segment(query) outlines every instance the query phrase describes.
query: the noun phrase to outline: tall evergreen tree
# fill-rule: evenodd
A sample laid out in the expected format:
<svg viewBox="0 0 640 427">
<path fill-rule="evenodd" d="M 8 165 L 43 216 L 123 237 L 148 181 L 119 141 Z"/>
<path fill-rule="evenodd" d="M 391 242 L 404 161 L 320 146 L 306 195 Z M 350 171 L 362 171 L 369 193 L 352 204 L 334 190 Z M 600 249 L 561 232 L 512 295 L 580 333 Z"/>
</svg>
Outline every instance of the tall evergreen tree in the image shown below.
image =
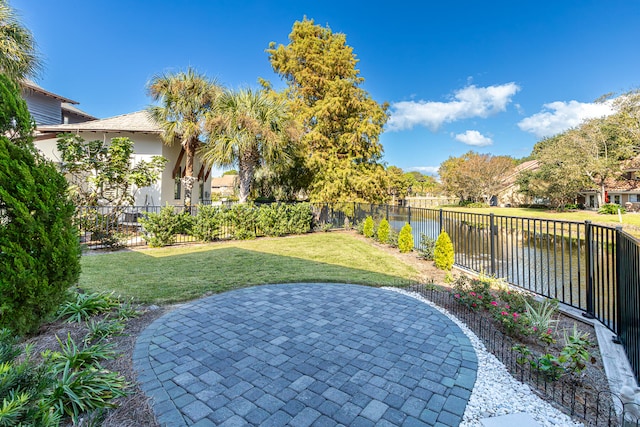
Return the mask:
<svg viewBox="0 0 640 427">
<path fill-rule="evenodd" d="M 310 199 L 318 201 L 335 201 L 354 200 L 381 201 L 386 198 L 386 173 L 378 163 L 384 150 L 378 139 L 387 120 L 387 105 L 379 105 L 361 86 L 364 80 L 356 67 L 358 61 L 351 47 L 346 44 L 346 35 L 334 32 L 328 27 L 316 26 L 313 20 L 305 18 L 295 23 L 287 46 L 271 43 L 267 51 L 272 67 L 288 84 L 287 95 L 294 116 L 300 120 L 304 133 L 302 141 L 308 154 L 307 162 L 315 177 L 309 190 Z"/>
</svg>

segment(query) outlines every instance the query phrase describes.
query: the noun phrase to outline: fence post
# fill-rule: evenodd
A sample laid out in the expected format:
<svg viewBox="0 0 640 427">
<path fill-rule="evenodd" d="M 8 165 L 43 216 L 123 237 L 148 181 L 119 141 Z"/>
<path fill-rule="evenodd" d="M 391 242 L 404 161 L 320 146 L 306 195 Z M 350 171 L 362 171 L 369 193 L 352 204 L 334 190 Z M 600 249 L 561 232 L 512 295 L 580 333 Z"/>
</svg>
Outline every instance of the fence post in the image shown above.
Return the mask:
<svg viewBox="0 0 640 427">
<path fill-rule="evenodd" d="M 586 293 L 586 312 L 582 314 L 585 318 L 591 319 L 595 318 L 594 312 L 593 289 L 593 253 L 592 230 L 592 225 L 591 221 L 587 220 L 585 222 L 585 247 L 586 251 L 585 256 L 586 281 L 587 279 L 586 286 L 587 286 Z"/>
<path fill-rule="evenodd" d="M 443 211 L 441 207 L 439 210 L 439 228 L 437 231 L 437 236 L 443 229 Z"/>
<path fill-rule="evenodd" d="M 411 224 L 411 206 L 409 206 L 408 209 L 408 224 Z"/>
<path fill-rule="evenodd" d="M 495 226 L 495 220 L 494 215 L 492 212 L 490 215 L 490 230 L 489 228 L 490 236 L 490 247 L 491 257 L 490 261 L 491 275 L 495 276 L 496 272 L 495 253 L 495 236 L 494 232 Z"/>
<path fill-rule="evenodd" d="M 389 216 L 389 204 L 385 204 L 386 208 L 386 214 L 385 218 L 388 222 Z"/>
<path fill-rule="evenodd" d="M 616 296 L 615 317 L 616 319 L 614 331 L 616 335 L 613 339 L 613 343 L 619 344 L 623 343 L 620 341 L 622 317 L 621 312 L 622 297 L 621 280 L 620 281 L 622 264 L 620 259 L 620 255 L 622 251 L 622 240 L 621 238 L 622 226 L 617 226 L 615 236 L 616 236 L 615 253 L 615 288 Z M 628 269 L 628 266 L 624 267 Z"/>
</svg>

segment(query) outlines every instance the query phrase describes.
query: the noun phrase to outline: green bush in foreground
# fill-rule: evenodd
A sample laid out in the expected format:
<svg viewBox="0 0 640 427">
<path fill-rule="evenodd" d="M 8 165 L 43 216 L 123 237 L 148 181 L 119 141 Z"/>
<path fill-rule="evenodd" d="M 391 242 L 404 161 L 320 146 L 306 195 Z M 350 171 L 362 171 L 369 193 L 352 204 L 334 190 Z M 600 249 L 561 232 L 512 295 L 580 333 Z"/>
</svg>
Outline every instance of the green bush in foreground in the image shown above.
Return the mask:
<svg viewBox="0 0 640 427">
<path fill-rule="evenodd" d="M 407 223 L 405 223 L 400 232 L 398 238 L 398 247 L 401 253 L 407 253 L 411 251 L 414 246 L 414 242 L 412 232 L 412 227 Z"/>
<path fill-rule="evenodd" d="M 372 217 L 371 216 L 367 216 L 364 222 L 363 227 L 363 235 L 370 238 L 373 237 L 374 233 L 374 222 Z"/>
<path fill-rule="evenodd" d="M 449 236 L 443 229 L 436 241 L 434 252 L 434 260 L 436 267 L 442 270 L 449 271 L 451 270 L 454 263 L 454 251 L 452 242 Z"/>
<path fill-rule="evenodd" d="M 390 231 L 390 226 L 389 222 L 385 219 L 382 219 L 379 224 L 377 231 L 377 240 L 381 243 L 385 244 L 388 243 L 389 239 Z"/>
<path fill-rule="evenodd" d="M 32 145 L 30 140 L 21 135 L 17 141 L 10 138 L 12 131 L 0 132 L 0 272 L 0 328 L 8 328 L 20 335 L 37 330 L 41 322 L 55 312 L 59 303 L 63 301 L 67 289 L 78 281 L 80 270 L 80 247 L 76 230 L 72 223 L 75 208 L 67 196 L 68 184 L 53 163 L 43 158 Z M 13 105 L 26 112 L 26 104 L 19 97 L 16 87 L 0 74 L 0 85 L 3 89 L 3 96 L 12 96 L 17 100 Z M 12 121 L 12 113 L 7 111 L 4 105 L 0 121 Z M 7 129 L 13 126 L 9 123 L 0 123 L 0 129 Z"/>
</svg>

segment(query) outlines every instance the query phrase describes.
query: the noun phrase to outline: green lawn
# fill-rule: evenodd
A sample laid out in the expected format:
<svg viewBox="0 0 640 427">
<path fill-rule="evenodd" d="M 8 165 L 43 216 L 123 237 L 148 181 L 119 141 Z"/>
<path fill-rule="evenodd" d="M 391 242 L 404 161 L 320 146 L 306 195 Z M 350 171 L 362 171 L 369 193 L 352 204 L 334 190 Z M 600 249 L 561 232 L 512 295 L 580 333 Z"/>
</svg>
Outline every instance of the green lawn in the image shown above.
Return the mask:
<svg viewBox="0 0 640 427">
<path fill-rule="evenodd" d="M 142 303 L 166 304 L 194 299 L 211 292 L 216 293 L 243 286 L 271 283 L 312 282 L 340 282 L 373 285 L 393 285 L 404 284 L 414 281 L 418 274 L 415 269 L 381 250 L 348 234 L 331 232 L 288 237 L 216 243 L 204 245 L 180 246 L 83 256 L 81 261 L 82 271 L 79 282 L 79 287 L 88 291 L 112 291 L 124 297 L 131 297 Z"/>
<path fill-rule="evenodd" d="M 640 235 L 640 214 L 636 213 L 622 214 L 622 224 L 619 221 L 618 215 L 601 215 L 594 211 L 582 210 L 570 212 L 558 212 L 540 209 L 522 208 L 502 208 L 498 207 L 482 208 L 472 208 L 452 207 L 446 206 L 442 210 L 487 214 L 494 213 L 495 215 L 538 218 L 558 220 L 565 220 L 583 222 L 588 219 L 594 223 L 612 226 L 622 225 L 624 229 L 632 234 L 636 235 Z"/>
</svg>

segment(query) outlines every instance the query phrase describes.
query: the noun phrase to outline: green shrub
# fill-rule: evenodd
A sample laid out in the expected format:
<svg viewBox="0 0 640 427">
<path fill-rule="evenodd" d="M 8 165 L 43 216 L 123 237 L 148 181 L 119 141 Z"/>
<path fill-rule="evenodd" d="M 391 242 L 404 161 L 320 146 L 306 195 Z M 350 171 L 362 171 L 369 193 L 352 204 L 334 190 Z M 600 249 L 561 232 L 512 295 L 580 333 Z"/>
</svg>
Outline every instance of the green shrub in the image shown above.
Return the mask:
<svg viewBox="0 0 640 427">
<path fill-rule="evenodd" d="M 434 254 L 436 239 L 432 238 L 428 236 L 421 232 L 421 239 L 419 252 L 421 257 L 426 260 L 434 260 Z"/>
<path fill-rule="evenodd" d="M 225 216 L 223 210 L 217 206 L 200 206 L 194 219 L 191 234 L 197 239 L 204 242 L 209 242 L 221 238 L 221 229 L 224 224 Z"/>
<path fill-rule="evenodd" d="M 161 209 L 160 213 L 147 213 L 144 217 L 138 218 L 143 228 L 143 237 L 150 247 L 161 247 L 171 245 L 176 242 L 176 236 L 183 226 L 184 219 L 179 215 L 175 213 L 173 206 L 167 205 Z"/>
<path fill-rule="evenodd" d="M 234 205 L 226 211 L 227 216 L 226 217 L 229 224 L 231 226 L 232 238 L 239 240 L 256 239 L 256 222 L 257 210 L 253 204 L 247 203 L 243 203 Z"/>
<path fill-rule="evenodd" d="M 414 247 L 414 243 L 411 226 L 407 223 L 405 223 L 400 232 L 398 238 L 398 247 L 401 253 L 407 253 L 411 251 Z"/>
<path fill-rule="evenodd" d="M 382 219 L 379 224 L 378 226 L 377 233 L 377 240 L 381 243 L 385 244 L 388 243 L 390 231 L 390 227 L 389 223 L 386 219 Z"/>
<path fill-rule="evenodd" d="M 389 234 L 388 238 L 387 243 L 388 244 L 393 247 L 396 248 L 398 247 L 399 234 L 396 230 L 392 229 L 391 228 Z"/>
<path fill-rule="evenodd" d="M 73 226 L 74 206 L 67 197 L 68 185 L 53 163 L 48 161 L 33 148 L 30 137 L 18 136 L 19 141 L 10 139 L 11 135 L 2 131 L 0 135 L 0 272 L 0 328 L 9 328 L 19 335 L 35 331 L 43 320 L 53 314 L 64 298 L 67 289 L 77 282 L 80 271 L 80 248 L 77 229 Z M 12 128 L 10 121 L 18 112 L 13 115 L 8 109 L 11 103 L 17 108 L 26 110 L 26 105 L 21 101 L 15 85 L 9 84 L 4 76 L 0 76 L 0 89 L 3 93 L 0 121 L 0 129 Z"/>
<path fill-rule="evenodd" d="M 57 312 L 58 318 L 66 318 L 67 322 L 78 322 L 86 320 L 95 315 L 108 312 L 120 305 L 119 301 L 112 294 L 100 293 L 77 293 L 72 299 L 61 304 Z"/>
<path fill-rule="evenodd" d="M 453 245 L 449 236 L 446 231 L 442 230 L 436 241 L 434 251 L 434 259 L 436 267 L 442 270 L 449 271 L 451 270 L 454 263 L 454 252 Z"/>
<path fill-rule="evenodd" d="M 363 235 L 370 238 L 373 237 L 374 233 L 374 222 L 372 217 L 368 215 L 365 219 L 363 226 Z"/>
<path fill-rule="evenodd" d="M 32 360 L 29 346 L 25 351 L 24 356 L 22 349 L 17 346 L 17 340 L 10 329 L 0 329 L 0 397 L 0 426 L 41 426 L 46 427 L 59 426 L 61 419 L 60 414 L 50 411 L 50 408 L 43 399 L 47 392 L 55 381 L 55 377 L 50 368 L 44 365 L 37 365 Z"/>
<path fill-rule="evenodd" d="M 617 204 L 611 203 L 607 203 L 602 205 L 601 205 L 598 211 L 599 214 L 612 215 L 617 215 L 619 210 L 621 214 L 625 214 L 626 212 L 625 208 Z"/>
<path fill-rule="evenodd" d="M 459 206 L 463 207 L 472 208 L 487 208 L 491 207 L 488 204 L 481 202 L 464 201 L 459 203 Z"/>
</svg>

